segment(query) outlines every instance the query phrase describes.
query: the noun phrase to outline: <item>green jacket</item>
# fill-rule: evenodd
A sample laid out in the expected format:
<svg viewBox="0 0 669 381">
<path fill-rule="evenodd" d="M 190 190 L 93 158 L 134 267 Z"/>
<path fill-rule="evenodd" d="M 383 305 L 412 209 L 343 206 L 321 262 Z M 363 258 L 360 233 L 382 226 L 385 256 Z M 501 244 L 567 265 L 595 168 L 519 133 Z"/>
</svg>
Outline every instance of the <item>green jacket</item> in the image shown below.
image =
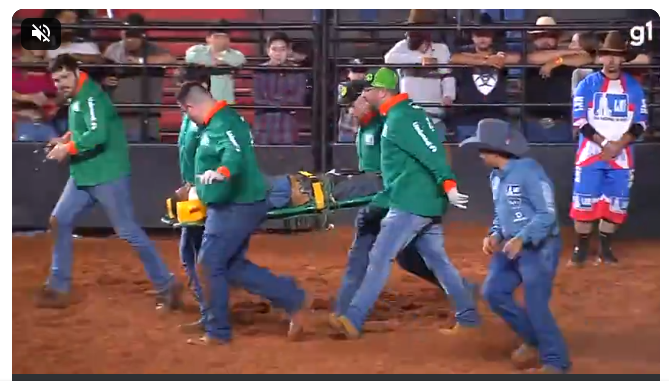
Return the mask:
<svg viewBox="0 0 669 381">
<path fill-rule="evenodd" d="M 208 170 L 215 170 L 226 175 L 226 180 L 207 185 L 203 184 L 199 181 L 195 181 L 198 197 L 206 204 L 237 203 L 250 203 L 265 200 L 267 188 L 264 176 L 259 168 L 254 150 L 252 134 L 250 125 L 233 109 L 224 101 L 220 101 L 210 112 L 204 124 L 195 156 L 195 172 L 198 176 Z"/>
<path fill-rule="evenodd" d="M 184 112 L 178 140 L 180 170 L 181 176 L 183 181 L 191 184 L 195 184 L 195 155 L 199 142 L 201 130 Z"/>
<path fill-rule="evenodd" d="M 365 118 L 360 119 L 360 126 L 356 138 L 356 145 L 359 164 L 359 170 L 365 172 L 381 172 L 380 161 L 380 145 L 381 133 L 384 121 L 380 115 L 376 114 L 372 114 Z"/>
<path fill-rule="evenodd" d="M 446 154 L 438 135 L 430 119 L 421 107 L 412 105 L 406 94 L 398 94 L 380 107 L 381 115 L 387 115 L 381 138 L 381 167 L 384 184 L 384 191 L 390 200 L 389 207 L 425 217 L 433 217 L 440 216 L 445 212 L 448 202 L 444 194 L 444 181 L 455 179 L 450 167 L 446 160 Z"/>
<path fill-rule="evenodd" d="M 68 116 L 68 128 L 71 134 L 70 151 L 70 174 L 77 186 L 94 186 L 112 181 L 130 174 L 130 163 L 126 135 L 123 124 L 109 96 L 96 83 L 89 79 L 87 74 L 82 72 L 80 75 L 76 93 L 71 100 Z"/>
</svg>

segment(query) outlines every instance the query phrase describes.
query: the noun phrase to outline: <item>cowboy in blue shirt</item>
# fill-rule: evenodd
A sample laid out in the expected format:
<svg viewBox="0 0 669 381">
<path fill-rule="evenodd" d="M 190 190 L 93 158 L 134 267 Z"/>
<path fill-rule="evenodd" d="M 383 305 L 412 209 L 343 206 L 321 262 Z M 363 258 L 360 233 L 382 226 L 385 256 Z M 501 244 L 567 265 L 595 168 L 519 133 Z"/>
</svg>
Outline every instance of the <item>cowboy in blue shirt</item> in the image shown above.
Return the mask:
<svg viewBox="0 0 669 381">
<path fill-rule="evenodd" d="M 538 371 L 542 373 L 562 373 L 568 371 L 571 365 L 568 355 L 566 344 L 549 308 L 549 302 L 562 246 L 556 215 L 553 186 L 540 164 L 530 158 L 521 157 L 528 151 L 528 144 L 522 134 L 503 121 L 496 119 L 484 119 L 479 122 L 476 136 L 466 139 L 460 146 L 471 146 L 478 149 L 485 165 L 493 168 L 490 177 L 494 207 L 494 219 L 489 234 L 483 239 L 483 252 L 491 256 L 488 275 L 483 287 L 483 295 L 493 311 L 503 319 L 523 340 L 523 345 L 512 354 L 512 361 L 520 368 L 535 367 L 539 361 L 542 366 Z M 525 308 L 518 306 L 514 300 L 513 293 L 522 283 L 525 287 Z"/>
</svg>

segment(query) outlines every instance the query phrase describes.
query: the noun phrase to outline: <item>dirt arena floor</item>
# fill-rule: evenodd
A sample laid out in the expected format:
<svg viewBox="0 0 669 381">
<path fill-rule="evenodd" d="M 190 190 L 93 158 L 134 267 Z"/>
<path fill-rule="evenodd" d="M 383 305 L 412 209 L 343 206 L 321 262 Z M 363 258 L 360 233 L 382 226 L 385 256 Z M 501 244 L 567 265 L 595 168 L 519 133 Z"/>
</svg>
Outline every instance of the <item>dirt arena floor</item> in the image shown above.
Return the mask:
<svg viewBox="0 0 669 381">
<path fill-rule="evenodd" d="M 185 344 L 188 337 L 177 329 L 179 323 L 194 321 L 198 316 L 196 304 L 188 293 L 186 311 L 162 316 L 155 312 L 149 285 L 139 261 L 125 243 L 115 239 L 86 238 L 75 241 L 74 289 L 77 302 L 67 310 L 38 310 L 33 305 L 33 292 L 45 279 L 50 261 L 50 240 L 48 236 L 13 237 L 13 373 L 514 373 L 507 357 L 518 343 L 504 324 L 484 308 L 485 342 L 464 342 L 437 334 L 438 328 L 452 325 L 449 305 L 439 290 L 396 268 L 371 318 L 370 332 L 355 342 L 332 340 L 327 325 L 328 301 L 338 288 L 352 234 L 351 228 L 338 228 L 332 231 L 294 235 L 257 234 L 251 245 L 250 259 L 279 273 L 293 274 L 316 298 L 309 333 L 303 342 L 289 343 L 283 338 L 288 324 L 284 317 L 262 301 L 239 290 L 233 293 L 234 342 L 226 347 L 195 347 Z M 615 247 L 622 263 L 618 268 L 605 268 L 592 265 L 580 270 L 564 268 L 569 254 L 565 249 L 556 284 L 552 306 L 569 344 L 576 373 L 660 373 L 660 244 L 658 240 L 618 242 Z M 480 282 L 485 277 L 487 259 L 479 250 L 484 227 L 446 227 L 448 253 L 463 274 Z M 160 249 L 174 271 L 183 279 L 178 258 L 177 235 L 156 238 Z"/>
</svg>

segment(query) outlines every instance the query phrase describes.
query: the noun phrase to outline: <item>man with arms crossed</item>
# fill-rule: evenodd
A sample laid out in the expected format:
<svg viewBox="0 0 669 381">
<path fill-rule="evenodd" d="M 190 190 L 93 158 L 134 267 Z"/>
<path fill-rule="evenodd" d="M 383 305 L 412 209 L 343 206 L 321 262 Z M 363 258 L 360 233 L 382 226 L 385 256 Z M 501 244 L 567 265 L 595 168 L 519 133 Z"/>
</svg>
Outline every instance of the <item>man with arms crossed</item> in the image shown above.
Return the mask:
<svg viewBox="0 0 669 381">
<path fill-rule="evenodd" d="M 49 66 L 58 91 L 71 100 L 68 122 L 69 132 L 52 142 L 53 147 L 46 157 L 61 162 L 68 157 L 70 162 L 70 177 L 50 219 L 50 227 L 55 239 L 51 271 L 47 284 L 42 289 L 37 298 L 37 306 L 49 308 L 65 308 L 69 303 L 73 254 L 73 241 L 72 234 L 76 218 L 88 211 L 97 203 L 102 206 L 119 236 L 131 244 L 137 251 L 149 278 L 158 292 L 157 310 L 177 309 L 181 306 L 182 285 L 176 282 L 150 240 L 135 219 L 130 191 L 130 164 L 127 141 L 122 123 L 108 95 L 83 72 L 79 71 L 76 59 L 69 55 L 60 55 Z"/>
</svg>

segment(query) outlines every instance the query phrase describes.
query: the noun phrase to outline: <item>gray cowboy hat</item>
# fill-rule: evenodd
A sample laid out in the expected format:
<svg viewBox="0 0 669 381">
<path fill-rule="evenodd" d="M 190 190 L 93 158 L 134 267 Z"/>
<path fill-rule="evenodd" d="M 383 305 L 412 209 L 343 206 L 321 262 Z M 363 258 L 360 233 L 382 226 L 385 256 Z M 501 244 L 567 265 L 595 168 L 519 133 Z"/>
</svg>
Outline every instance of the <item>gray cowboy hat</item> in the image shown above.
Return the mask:
<svg viewBox="0 0 669 381">
<path fill-rule="evenodd" d="M 519 157 L 524 155 L 529 149 L 527 141 L 523 135 L 517 130 L 512 128 L 510 124 L 502 120 L 498 119 L 487 118 L 479 121 L 476 135 L 465 140 L 460 143 L 459 147 L 469 146 L 473 148 L 489 150 L 508 153 Z"/>
</svg>

